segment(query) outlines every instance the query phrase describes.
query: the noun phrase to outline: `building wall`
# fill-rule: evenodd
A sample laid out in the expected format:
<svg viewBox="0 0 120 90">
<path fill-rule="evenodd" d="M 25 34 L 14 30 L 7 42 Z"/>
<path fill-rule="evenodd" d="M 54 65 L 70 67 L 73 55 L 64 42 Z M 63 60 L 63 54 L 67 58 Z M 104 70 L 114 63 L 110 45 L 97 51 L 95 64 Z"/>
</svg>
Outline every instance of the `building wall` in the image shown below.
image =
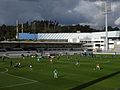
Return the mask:
<svg viewBox="0 0 120 90">
<path fill-rule="evenodd" d="M 24 33 L 19 33 L 19 39 L 24 40 L 34 40 L 38 39 L 38 35 L 36 34 Z"/>
<path fill-rule="evenodd" d="M 105 40 L 106 32 L 94 32 L 92 33 L 41 33 L 35 34 L 23 33 L 19 33 L 19 39 L 30 40 L 30 39 L 33 40 L 53 40 L 55 42 L 56 40 L 56 42 L 60 40 L 61 40 L 72 43 L 79 43 L 81 42 L 86 44 L 84 45 L 88 48 L 91 48 L 95 50 L 96 48 L 96 50 L 99 49 L 103 51 L 104 51 L 105 47 Z M 120 31 L 110 31 L 108 32 L 109 44 L 109 49 L 111 50 L 115 47 L 115 43 L 114 42 L 115 38 L 120 38 Z"/>
</svg>

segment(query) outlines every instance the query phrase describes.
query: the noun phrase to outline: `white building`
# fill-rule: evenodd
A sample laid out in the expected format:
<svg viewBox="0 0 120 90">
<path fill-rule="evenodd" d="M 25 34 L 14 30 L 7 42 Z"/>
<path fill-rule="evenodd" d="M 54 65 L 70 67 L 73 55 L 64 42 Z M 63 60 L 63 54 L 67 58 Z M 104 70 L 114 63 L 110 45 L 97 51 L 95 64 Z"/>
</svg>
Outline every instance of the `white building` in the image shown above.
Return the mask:
<svg viewBox="0 0 120 90">
<path fill-rule="evenodd" d="M 28 39 L 37 40 L 35 39 L 42 41 L 40 40 L 44 41 L 42 40 L 49 42 L 53 42 L 51 41 L 58 42 L 66 42 L 75 43 L 79 43 L 83 42 L 84 43 L 84 47 L 89 49 L 93 49 L 95 51 L 104 51 L 105 49 L 105 42 L 106 32 L 100 32 L 86 33 L 82 33 L 78 32 L 80 33 L 40 33 L 36 34 L 32 35 L 34 34 L 23 33 L 19 33 L 19 39 L 25 39 L 23 40 L 27 39 L 28 41 Z M 118 43 L 120 38 L 120 31 L 109 31 L 108 34 L 108 45 L 109 51 L 115 52 L 113 51 L 118 49 L 115 48 L 117 47 L 118 48 L 120 43 Z"/>
</svg>

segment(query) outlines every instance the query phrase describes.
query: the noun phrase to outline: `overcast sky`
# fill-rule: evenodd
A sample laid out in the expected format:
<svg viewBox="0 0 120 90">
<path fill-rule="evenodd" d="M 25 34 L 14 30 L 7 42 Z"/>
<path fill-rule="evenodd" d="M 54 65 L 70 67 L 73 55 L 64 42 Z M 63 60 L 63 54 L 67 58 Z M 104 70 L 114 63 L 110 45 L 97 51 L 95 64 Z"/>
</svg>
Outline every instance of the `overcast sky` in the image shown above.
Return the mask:
<svg viewBox="0 0 120 90">
<path fill-rule="evenodd" d="M 35 20 L 57 20 L 59 23 L 64 24 L 80 24 L 78 23 L 84 24 L 88 24 L 95 27 L 104 27 L 104 14 L 103 14 L 101 6 L 102 6 L 102 1 L 98 0 L 99 1 L 93 0 L 89 0 L 91 1 L 85 0 L 0 0 L 0 24 L 15 24 L 15 21 L 18 20 L 20 21 L 18 22 L 23 22 Z M 116 25 L 119 26 L 120 24 L 120 1 L 118 0 L 109 0 L 111 3 L 111 11 L 109 14 L 108 18 L 109 25 L 116 26 Z"/>
</svg>

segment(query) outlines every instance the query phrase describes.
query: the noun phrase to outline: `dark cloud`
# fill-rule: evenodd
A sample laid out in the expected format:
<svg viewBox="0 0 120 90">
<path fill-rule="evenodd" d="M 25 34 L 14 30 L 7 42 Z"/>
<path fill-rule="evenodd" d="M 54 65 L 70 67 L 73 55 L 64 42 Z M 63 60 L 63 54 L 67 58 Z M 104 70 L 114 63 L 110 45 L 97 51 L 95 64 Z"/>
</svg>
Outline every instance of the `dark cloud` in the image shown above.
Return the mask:
<svg viewBox="0 0 120 90">
<path fill-rule="evenodd" d="M 116 2 L 120 1 L 120 0 L 83 0 L 85 1 L 89 1 L 93 2 L 98 1 L 106 1 L 114 2 L 118 1 Z"/>
<path fill-rule="evenodd" d="M 30 2 L 28 1 L 33 2 L 38 2 L 40 0 L 18 0 L 21 1 L 25 1 Z"/>
<path fill-rule="evenodd" d="M 16 19 L 17 19 L 21 22 L 23 22 L 35 20 L 37 19 L 38 20 L 48 19 L 49 20 L 56 20 L 63 24 L 68 24 L 89 23 L 90 25 L 94 24 L 100 26 L 104 26 L 104 16 L 101 12 L 101 4 L 100 0 L 97 2 L 93 0 L 87 0 L 89 1 L 81 0 L 0 0 L 0 24 L 4 24 L 2 23 L 9 24 L 15 24 Z M 120 16 L 120 12 L 118 12 L 120 9 L 120 2 L 113 2 L 112 5 L 112 11 L 109 16 L 110 17 L 109 22 L 110 25 L 114 25 L 114 21 L 116 21 Z M 114 0 L 112 1 L 116 1 L 118 0 Z"/>
</svg>

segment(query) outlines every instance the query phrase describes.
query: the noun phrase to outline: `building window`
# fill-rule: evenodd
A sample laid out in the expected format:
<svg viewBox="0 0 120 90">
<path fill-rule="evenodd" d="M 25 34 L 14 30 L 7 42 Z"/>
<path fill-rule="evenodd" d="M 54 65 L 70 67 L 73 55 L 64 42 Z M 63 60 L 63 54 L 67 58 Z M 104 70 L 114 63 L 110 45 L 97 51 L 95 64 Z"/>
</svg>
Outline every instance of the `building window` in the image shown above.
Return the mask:
<svg viewBox="0 0 120 90">
<path fill-rule="evenodd" d="M 108 43 L 112 45 L 113 44 L 115 43 Z"/>
<path fill-rule="evenodd" d="M 93 41 L 96 43 L 100 43 L 100 41 Z"/>
<path fill-rule="evenodd" d="M 100 47 L 100 44 L 95 44 L 95 46 Z"/>
</svg>

